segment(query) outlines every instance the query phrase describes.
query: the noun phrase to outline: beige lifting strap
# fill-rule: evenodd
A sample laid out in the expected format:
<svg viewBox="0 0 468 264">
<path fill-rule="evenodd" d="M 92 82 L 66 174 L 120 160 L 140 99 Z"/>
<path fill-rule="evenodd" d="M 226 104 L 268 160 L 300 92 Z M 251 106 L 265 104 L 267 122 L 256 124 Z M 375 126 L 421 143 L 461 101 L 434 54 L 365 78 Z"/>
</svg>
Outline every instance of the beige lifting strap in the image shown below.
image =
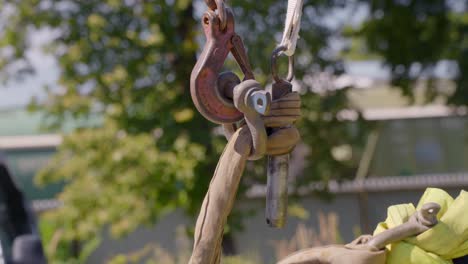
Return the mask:
<svg viewBox="0 0 468 264">
<path fill-rule="evenodd" d="M 223 152 L 216 169 L 205 197 L 196 223 L 193 252 L 189 262 L 191 264 L 219 264 L 221 255 L 221 247 L 224 225 L 226 224 L 227 218 L 232 209 L 241 177 L 243 173 L 247 159 L 250 153 L 252 144 L 250 132 L 246 125 L 236 131 L 230 139 Z"/>
</svg>

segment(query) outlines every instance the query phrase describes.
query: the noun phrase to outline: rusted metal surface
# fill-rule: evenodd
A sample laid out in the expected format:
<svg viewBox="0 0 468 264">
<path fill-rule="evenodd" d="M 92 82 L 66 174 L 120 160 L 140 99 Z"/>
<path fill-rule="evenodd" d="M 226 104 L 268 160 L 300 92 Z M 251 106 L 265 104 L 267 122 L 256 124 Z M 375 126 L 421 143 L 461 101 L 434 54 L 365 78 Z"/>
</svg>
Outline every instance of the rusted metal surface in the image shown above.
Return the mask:
<svg viewBox="0 0 468 264">
<path fill-rule="evenodd" d="M 233 47 L 231 51 L 232 54 L 236 60 L 244 75 L 244 80 L 255 79 L 249 60 L 247 54 L 244 44 L 241 37 L 239 35 L 235 34 L 234 35 L 231 39 L 231 44 L 232 42 Z"/>
<path fill-rule="evenodd" d="M 236 60 L 244 74 L 246 79 L 253 79 L 253 75 L 246 52 L 241 39 L 235 32 L 234 27 L 234 19 L 232 11 L 226 7 L 226 28 L 221 30 L 219 14 L 217 14 L 213 11 L 207 11 L 202 18 L 202 23 L 207 40 L 202 52 L 191 74 L 191 93 L 193 101 L 198 111 L 207 119 L 215 123 L 221 124 L 237 122 L 243 118 L 243 114 L 235 108 L 231 98 L 217 87 L 218 76 L 229 53 L 232 52 Z"/>
</svg>

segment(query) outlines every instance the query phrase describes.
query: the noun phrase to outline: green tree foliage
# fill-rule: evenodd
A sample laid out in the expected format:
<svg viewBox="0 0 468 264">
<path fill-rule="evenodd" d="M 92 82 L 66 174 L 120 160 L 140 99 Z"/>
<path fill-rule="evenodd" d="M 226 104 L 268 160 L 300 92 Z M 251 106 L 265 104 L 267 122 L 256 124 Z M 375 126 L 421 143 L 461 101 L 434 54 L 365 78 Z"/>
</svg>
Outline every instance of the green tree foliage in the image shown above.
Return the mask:
<svg viewBox="0 0 468 264">
<path fill-rule="evenodd" d="M 468 84 L 467 80 L 468 38 L 468 24 L 467 1 L 426 0 L 399 0 L 395 1 L 387 0 L 365 0 L 361 2 L 369 5 L 369 18 L 354 32 L 354 36 L 365 39 L 367 51 L 381 55 L 385 63 L 391 68 L 392 82 L 407 95 L 411 97 L 415 94 L 413 90 L 415 82 L 423 77 L 427 79 L 426 100 L 430 101 L 439 96 L 443 96 L 451 103 L 460 105 L 467 103 Z M 456 73 L 455 82 L 456 90 L 452 94 L 440 89 L 436 84 L 436 65 L 442 60 L 450 60 L 455 64 L 448 70 L 452 73 Z"/>
<path fill-rule="evenodd" d="M 203 1 L 175 0 L 100 0 L 77 1 L 57 0 L 22 0 L 1 2 L 0 37 L 0 76 L 5 79 L 32 72 L 25 53 L 30 46 L 29 33 L 38 29 L 49 29 L 54 37 L 45 50 L 57 58 L 61 71 L 58 89 L 50 90 L 47 100 L 36 102 L 36 108 L 49 114 L 45 126 L 58 127 L 64 120 L 99 115 L 104 120 L 100 126 L 79 129 L 67 136 L 54 159 L 37 178 L 40 183 L 64 181 L 68 184 L 58 198 L 67 205 L 49 216 L 62 242 L 77 240 L 88 241 L 104 229 L 117 236 L 130 232 L 142 224 L 153 224 L 162 214 L 181 207 L 189 216 L 197 213 L 224 143 L 223 137 L 215 133 L 215 126 L 202 118 L 195 110 L 190 99 L 188 80 L 203 38 L 198 21 L 201 11 L 205 9 Z M 357 156 L 354 152 L 343 160 L 333 155 L 333 149 L 345 146 L 361 146 L 366 125 L 359 119 L 351 126 L 340 118 L 340 110 L 354 108 L 347 97 L 348 87 L 337 89 L 328 77 L 345 73 L 340 51 L 350 43 L 360 43 L 359 48 L 380 58 L 391 67 L 394 84 L 411 97 L 414 82 L 422 73 L 433 80 L 435 63 L 445 59 L 454 61 L 458 69 L 455 92 L 448 95 L 449 103 L 464 104 L 468 97 L 468 50 L 466 1 L 422 0 L 401 0 L 335 1 L 312 0 L 305 1 L 301 38 L 298 44 L 296 73 L 297 85 L 303 94 L 304 116 L 299 125 L 304 142 L 311 150 L 308 156 L 307 173 L 297 181 L 302 185 L 319 180 L 341 179 L 354 176 Z M 244 39 L 257 79 L 264 84 L 272 81 L 269 75 L 269 57 L 282 32 L 286 1 L 233 0 L 228 2 L 236 14 L 237 30 Z M 366 6 L 369 14 L 360 25 L 347 28 L 346 17 L 337 25 L 330 25 L 330 20 L 339 9 L 349 5 Z M 264 178 L 245 178 L 239 195 L 252 181 L 265 182 Z M 447 92 L 433 89 L 428 99 Z M 416 74 L 410 74 L 413 65 L 420 65 Z M 240 214 L 236 211 L 233 222 L 239 224 Z M 231 60 L 226 66 L 239 72 Z"/>
</svg>

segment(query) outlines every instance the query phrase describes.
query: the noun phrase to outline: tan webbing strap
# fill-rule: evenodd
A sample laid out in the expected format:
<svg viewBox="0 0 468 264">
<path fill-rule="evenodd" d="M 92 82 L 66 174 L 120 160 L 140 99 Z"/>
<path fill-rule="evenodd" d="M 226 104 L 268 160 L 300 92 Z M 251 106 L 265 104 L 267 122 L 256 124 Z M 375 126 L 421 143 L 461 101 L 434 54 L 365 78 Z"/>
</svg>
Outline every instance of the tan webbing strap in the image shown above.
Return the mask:
<svg viewBox="0 0 468 264">
<path fill-rule="evenodd" d="M 219 263 L 221 254 L 221 244 L 224 226 L 231 211 L 235 200 L 237 191 L 245 166 L 246 162 L 251 150 L 251 136 L 249 130 L 245 125 L 237 130 L 229 140 L 219 161 L 208 190 L 206 194 L 196 223 L 193 252 L 189 262 L 191 264 L 215 264 Z"/>
</svg>

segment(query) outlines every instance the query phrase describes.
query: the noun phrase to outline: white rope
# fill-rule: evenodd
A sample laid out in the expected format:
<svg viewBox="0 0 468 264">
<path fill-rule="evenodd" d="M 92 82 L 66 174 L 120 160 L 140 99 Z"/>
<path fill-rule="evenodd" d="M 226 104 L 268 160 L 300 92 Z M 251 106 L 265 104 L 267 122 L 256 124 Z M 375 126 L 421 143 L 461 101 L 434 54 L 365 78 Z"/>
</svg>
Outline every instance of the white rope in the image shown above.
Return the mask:
<svg viewBox="0 0 468 264">
<path fill-rule="evenodd" d="M 299 34 L 303 4 L 303 0 L 288 0 L 288 6 L 286 18 L 285 27 L 282 40 L 280 45 L 288 47 L 284 53 L 288 56 L 294 55 L 298 37 L 299 39 Z"/>
</svg>

